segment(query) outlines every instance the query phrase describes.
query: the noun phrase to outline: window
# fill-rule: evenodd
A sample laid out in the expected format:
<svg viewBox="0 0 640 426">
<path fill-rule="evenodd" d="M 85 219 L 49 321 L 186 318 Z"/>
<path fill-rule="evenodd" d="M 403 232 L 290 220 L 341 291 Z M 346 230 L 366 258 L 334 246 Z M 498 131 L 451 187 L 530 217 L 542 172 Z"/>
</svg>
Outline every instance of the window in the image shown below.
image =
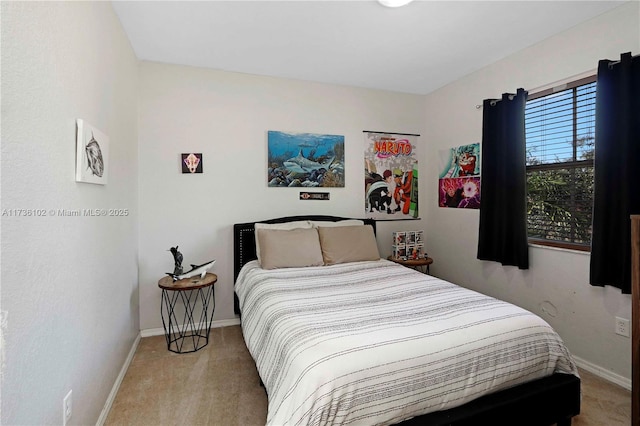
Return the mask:
<svg viewBox="0 0 640 426">
<path fill-rule="evenodd" d="M 593 168 L 595 129 L 595 109 L 596 77 L 592 76 L 567 85 L 560 90 L 550 90 L 529 95 L 525 111 L 527 190 L 527 217 L 529 242 L 588 251 L 590 250 L 594 179 Z"/>
</svg>

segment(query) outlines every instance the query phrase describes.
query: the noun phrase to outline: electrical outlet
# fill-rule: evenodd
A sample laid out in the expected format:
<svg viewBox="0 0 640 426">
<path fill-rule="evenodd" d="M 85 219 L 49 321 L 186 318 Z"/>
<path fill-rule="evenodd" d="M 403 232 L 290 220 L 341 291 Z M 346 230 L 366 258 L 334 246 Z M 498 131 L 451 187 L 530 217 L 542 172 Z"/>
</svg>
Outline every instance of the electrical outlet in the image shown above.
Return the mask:
<svg viewBox="0 0 640 426">
<path fill-rule="evenodd" d="M 628 319 L 624 319 L 622 318 L 616 317 L 615 328 L 615 333 L 626 337 L 630 337 L 630 332 L 629 327 L 630 323 Z"/>
<path fill-rule="evenodd" d="M 63 426 L 66 426 L 70 419 L 72 415 L 72 390 L 70 390 L 67 394 L 63 400 Z"/>
</svg>

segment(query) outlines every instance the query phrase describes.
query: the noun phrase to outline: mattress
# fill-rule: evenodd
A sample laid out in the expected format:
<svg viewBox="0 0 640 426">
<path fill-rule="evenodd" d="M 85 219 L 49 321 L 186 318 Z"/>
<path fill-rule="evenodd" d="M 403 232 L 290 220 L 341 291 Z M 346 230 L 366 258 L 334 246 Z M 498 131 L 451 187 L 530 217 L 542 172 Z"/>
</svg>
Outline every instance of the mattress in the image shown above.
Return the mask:
<svg viewBox="0 0 640 426">
<path fill-rule="evenodd" d="M 268 395 L 267 425 L 284 425 L 393 424 L 421 414 L 456 407 L 484 395 L 556 373 L 578 375 L 576 366 L 562 340 L 545 321 L 527 310 L 385 260 L 349 263 L 327 266 L 263 270 L 256 261 L 248 262 L 240 272 L 235 287 L 242 314 L 242 329 L 247 347 L 253 358 Z"/>
</svg>

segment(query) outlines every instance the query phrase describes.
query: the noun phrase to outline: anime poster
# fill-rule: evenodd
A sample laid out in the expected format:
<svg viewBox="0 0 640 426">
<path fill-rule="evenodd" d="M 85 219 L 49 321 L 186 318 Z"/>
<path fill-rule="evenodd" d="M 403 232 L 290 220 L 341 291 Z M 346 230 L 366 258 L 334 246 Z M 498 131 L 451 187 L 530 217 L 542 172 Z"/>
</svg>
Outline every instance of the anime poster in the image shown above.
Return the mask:
<svg viewBox="0 0 640 426">
<path fill-rule="evenodd" d="M 276 131 L 268 131 L 268 155 L 267 182 L 269 187 L 345 187 L 344 149 L 344 136 L 304 133 L 296 133 Z"/>
<path fill-rule="evenodd" d="M 480 190 L 481 186 L 480 171 L 480 143 L 474 143 L 440 151 L 440 174 L 438 183 L 439 205 L 441 207 L 480 209 Z"/>
<path fill-rule="evenodd" d="M 418 200 L 418 164 L 416 152 L 417 139 L 420 135 L 384 133 L 365 131 L 364 161 L 365 175 L 365 217 L 380 220 L 419 219 Z"/>
</svg>

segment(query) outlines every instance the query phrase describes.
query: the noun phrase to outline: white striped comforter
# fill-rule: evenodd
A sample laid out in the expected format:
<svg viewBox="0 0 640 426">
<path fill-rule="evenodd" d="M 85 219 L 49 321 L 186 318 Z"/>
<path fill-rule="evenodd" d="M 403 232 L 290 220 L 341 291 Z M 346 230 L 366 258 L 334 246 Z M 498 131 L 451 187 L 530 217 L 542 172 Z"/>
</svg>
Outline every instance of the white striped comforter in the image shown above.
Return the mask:
<svg viewBox="0 0 640 426">
<path fill-rule="evenodd" d="M 485 394 L 558 372 L 577 375 L 577 369 L 562 341 L 544 320 L 526 310 L 382 259 L 375 261 L 316 267 L 262 270 L 254 260 L 243 267 L 235 286 L 240 302 L 244 338 L 268 393 L 268 425 L 389 424 L 399 422 L 415 416 L 460 405 Z"/>
</svg>

